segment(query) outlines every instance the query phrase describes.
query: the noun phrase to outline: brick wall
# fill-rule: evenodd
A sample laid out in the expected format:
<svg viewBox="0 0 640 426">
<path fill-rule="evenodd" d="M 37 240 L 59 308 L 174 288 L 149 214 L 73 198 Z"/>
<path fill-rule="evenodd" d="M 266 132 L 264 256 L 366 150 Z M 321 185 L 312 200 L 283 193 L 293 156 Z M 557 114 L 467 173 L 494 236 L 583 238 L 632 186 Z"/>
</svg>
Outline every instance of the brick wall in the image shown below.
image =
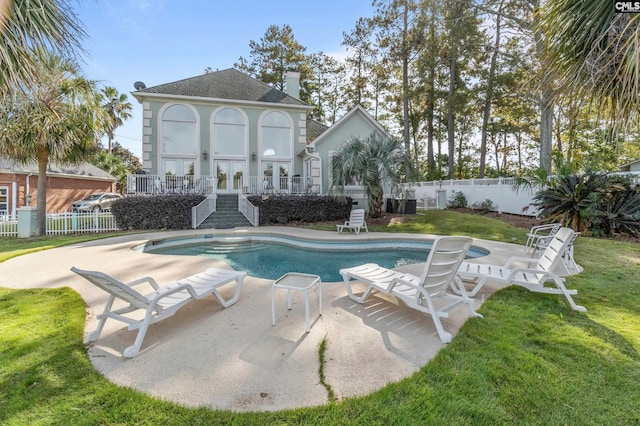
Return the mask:
<svg viewBox="0 0 640 426">
<path fill-rule="evenodd" d="M 47 176 L 47 211 L 50 212 L 71 210 L 71 205 L 73 201 L 81 199 L 90 194 L 96 192 L 112 192 L 116 186 L 114 182 L 97 179 L 89 179 L 81 177 L 75 177 Z M 9 202 L 8 211 L 11 212 L 13 208 L 13 196 L 12 192 L 13 188 L 12 183 L 17 182 L 18 189 L 16 209 L 26 205 L 25 201 L 27 182 L 27 175 L 23 174 L 0 172 L 0 187 L 8 187 L 8 198 Z M 32 207 L 36 205 L 37 190 L 38 179 L 37 175 L 32 175 L 28 177 L 29 191 L 32 197 L 31 203 Z"/>
</svg>

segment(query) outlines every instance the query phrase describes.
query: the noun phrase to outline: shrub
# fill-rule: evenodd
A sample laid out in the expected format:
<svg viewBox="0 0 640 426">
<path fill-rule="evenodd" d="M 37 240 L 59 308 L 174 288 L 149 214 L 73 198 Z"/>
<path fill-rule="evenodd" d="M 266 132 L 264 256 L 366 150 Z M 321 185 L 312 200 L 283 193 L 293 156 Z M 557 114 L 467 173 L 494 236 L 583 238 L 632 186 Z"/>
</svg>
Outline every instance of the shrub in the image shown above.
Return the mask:
<svg viewBox="0 0 640 426">
<path fill-rule="evenodd" d="M 640 194 L 637 190 L 625 189 L 623 190 L 615 191 L 603 197 L 594 209 L 589 221 L 589 228 L 590 232 L 597 236 L 612 236 L 618 234 L 626 234 L 634 236 L 640 236 Z"/>
<path fill-rule="evenodd" d="M 471 207 L 472 209 L 481 211 L 482 214 L 487 214 L 488 212 L 495 211 L 497 210 L 497 206 L 495 206 L 493 202 L 489 199 L 485 199 L 484 201 L 474 203 Z"/>
<path fill-rule="evenodd" d="M 599 192 L 608 185 L 605 174 L 588 171 L 586 173 L 563 176 L 558 177 L 550 181 L 548 187 L 538 192 L 533 198 L 532 205 L 538 208 L 540 217 L 550 222 L 561 222 L 564 226 L 568 226 L 577 231 L 585 231 L 590 211 L 594 206 L 600 196 Z"/>
<path fill-rule="evenodd" d="M 460 191 L 455 191 L 452 195 L 448 201 L 447 206 L 449 208 L 455 209 L 456 208 L 466 208 L 468 204 L 467 200 L 464 194 Z"/>
<path fill-rule="evenodd" d="M 247 197 L 249 201 L 260 209 L 260 225 L 282 224 L 286 224 L 290 222 L 315 222 L 337 220 L 348 218 L 351 209 L 352 199 L 348 197 L 318 196 L 264 195 L 252 195 Z"/>
<path fill-rule="evenodd" d="M 162 195 L 164 196 L 136 197 L 127 197 L 114 203 L 112 207 L 112 212 L 119 228 L 125 230 L 150 230 L 161 229 L 178 230 L 191 228 L 192 208 L 204 200 L 205 196 L 201 195 Z"/>
<path fill-rule="evenodd" d="M 584 173 L 558 177 L 550 181 L 549 186 L 537 193 L 532 204 L 538 208 L 540 217 L 550 222 L 557 221 L 578 231 L 587 231 L 599 236 L 611 236 L 617 234 L 640 235 L 640 194 L 638 190 L 631 188 L 630 180 L 590 171 Z"/>
</svg>

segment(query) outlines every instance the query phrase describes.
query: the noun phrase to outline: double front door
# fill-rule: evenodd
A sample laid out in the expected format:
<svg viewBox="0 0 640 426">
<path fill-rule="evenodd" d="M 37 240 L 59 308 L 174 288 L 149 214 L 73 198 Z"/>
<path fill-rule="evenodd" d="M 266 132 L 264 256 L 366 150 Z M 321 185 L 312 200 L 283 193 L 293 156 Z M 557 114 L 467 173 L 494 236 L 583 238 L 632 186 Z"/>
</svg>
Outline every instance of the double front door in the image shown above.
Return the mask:
<svg viewBox="0 0 640 426">
<path fill-rule="evenodd" d="M 273 191 L 274 192 L 285 192 L 289 191 L 290 181 L 289 182 L 290 172 L 290 162 L 266 161 L 262 161 L 262 167 L 263 189 L 267 192 Z"/>
<path fill-rule="evenodd" d="M 246 170 L 246 162 L 243 160 L 215 160 L 214 164 L 217 180 L 217 190 L 220 192 L 237 192 L 243 189 Z"/>
</svg>

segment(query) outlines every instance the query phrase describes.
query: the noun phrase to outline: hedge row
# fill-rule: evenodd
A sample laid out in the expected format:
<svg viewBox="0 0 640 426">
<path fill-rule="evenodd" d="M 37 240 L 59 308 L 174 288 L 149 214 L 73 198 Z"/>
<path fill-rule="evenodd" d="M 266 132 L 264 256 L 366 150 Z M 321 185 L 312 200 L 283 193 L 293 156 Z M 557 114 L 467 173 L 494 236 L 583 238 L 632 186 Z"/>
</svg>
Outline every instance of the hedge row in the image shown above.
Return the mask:
<svg viewBox="0 0 640 426">
<path fill-rule="evenodd" d="M 258 207 L 260 212 L 260 225 L 286 224 L 290 222 L 316 222 L 338 220 L 348 218 L 351 210 L 352 199 L 348 197 L 318 196 L 314 195 L 309 196 L 271 195 L 252 195 L 247 197 L 252 204 Z"/>
<path fill-rule="evenodd" d="M 155 230 L 162 229 L 171 230 L 190 229 L 192 224 L 192 208 L 204 200 L 205 196 L 201 195 L 164 195 L 146 197 L 138 196 L 125 198 L 116 202 L 112 205 L 112 212 L 119 228 L 123 230 Z"/>
</svg>

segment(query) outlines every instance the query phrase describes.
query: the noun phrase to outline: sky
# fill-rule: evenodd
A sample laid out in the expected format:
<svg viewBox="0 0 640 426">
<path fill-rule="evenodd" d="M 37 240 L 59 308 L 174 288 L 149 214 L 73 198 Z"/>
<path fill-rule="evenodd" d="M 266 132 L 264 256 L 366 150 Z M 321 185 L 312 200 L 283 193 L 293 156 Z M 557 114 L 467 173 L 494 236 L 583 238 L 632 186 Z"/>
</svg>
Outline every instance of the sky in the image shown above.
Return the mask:
<svg viewBox="0 0 640 426">
<path fill-rule="evenodd" d="M 100 87 L 113 86 L 121 93 L 127 94 L 133 107 L 132 117 L 116 130 L 115 140 L 138 156 L 142 156 L 142 107 L 130 93 L 134 91 L 134 82 L 141 81 L 148 87 L 171 82 L 203 74 L 207 67 L 217 70 L 232 68 L 241 56 L 249 59 L 249 41 L 260 41 L 269 25 L 290 26 L 297 41 L 307 48 L 306 54 L 321 52 L 340 58 L 346 55 L 342 46 L 343 32 L 352 31 L 358 18 L 373 16 L 372 0 L 324 0 L 312 2 L 305 0 L 81 0 L 73 8 L 88 34 L 82 45 L 85 51 L 80 65 L 86 77 L 98 81 Z"/>
</svg>

